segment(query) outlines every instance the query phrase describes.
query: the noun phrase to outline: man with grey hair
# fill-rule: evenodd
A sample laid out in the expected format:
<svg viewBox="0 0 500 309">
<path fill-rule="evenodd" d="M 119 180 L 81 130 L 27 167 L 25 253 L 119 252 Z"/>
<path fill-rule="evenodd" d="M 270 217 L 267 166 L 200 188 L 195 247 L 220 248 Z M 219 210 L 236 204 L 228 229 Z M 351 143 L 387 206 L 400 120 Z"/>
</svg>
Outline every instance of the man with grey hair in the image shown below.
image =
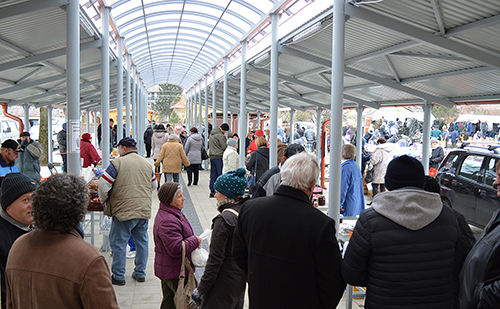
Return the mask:
<svg viewBox="0 0 500 309">
<path fill-rule="evenodd" d="M 335 222 L 321 212 L 315 209 L 311 202 L 312 193 L 319 174 L 319 165 L 315 157 L 305 152 L 295 155 L 286 161 L 281 170 L 282 185 L 278 187 L 273 196 L 251 199 L 243 204 L 234 234 L 233 251 L 234 260 L 248 275 L 250 309 L 283 308 L 335 308 L 342 297 L 345 284 L 340 272 L 341 256 L 336 238 Z"/>
</svg>

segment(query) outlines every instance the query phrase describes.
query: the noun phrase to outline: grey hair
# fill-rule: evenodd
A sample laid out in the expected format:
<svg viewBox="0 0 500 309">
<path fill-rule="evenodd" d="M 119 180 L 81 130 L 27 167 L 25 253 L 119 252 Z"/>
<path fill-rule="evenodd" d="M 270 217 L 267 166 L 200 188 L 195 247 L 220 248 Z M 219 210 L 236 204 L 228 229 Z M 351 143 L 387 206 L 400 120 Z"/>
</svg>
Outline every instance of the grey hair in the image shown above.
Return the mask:
<svg viewBox="0 0 500 309">
<path fill-rule="evenodd" d="M 312 181 L 317 179 L 319 175 L 319 165 L 317 159 L 313 156 L 306 152 L 302 152 L 297 154 L 286 160 L 280 171 L 282 182 L 282 184 L 298 189 L 305 192 L 310 188 Z"/>
<path fill-rule="evenodd" d="M 350 144 L 344 144 L 343 146 L 342 144 L 341 153 L 342 157 L 346 160 L 354 160 L 356 155 L 356 149 L 354 145 Z"/>
<path fill-rule="evenodd" d="M 173 199 L 174 198 L 175 198 L 177 194 L 181 191 L 183 191 L 182 188 L 183 187 L 179 184 L 177 187 L 177 188 L 173 196 L 172 201 Z"/>
</svg>

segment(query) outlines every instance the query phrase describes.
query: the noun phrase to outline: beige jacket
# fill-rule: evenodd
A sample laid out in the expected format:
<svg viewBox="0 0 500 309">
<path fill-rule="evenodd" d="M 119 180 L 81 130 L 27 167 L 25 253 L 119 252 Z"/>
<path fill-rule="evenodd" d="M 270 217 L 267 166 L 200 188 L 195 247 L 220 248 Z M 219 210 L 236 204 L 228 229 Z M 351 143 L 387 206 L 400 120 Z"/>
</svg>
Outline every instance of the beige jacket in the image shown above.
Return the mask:
<svg viewBox="0 0 500 309">
<path fill-rule="evenodd" d="M 186 155 L 183 147 L 177 139 L 169 139 L 162 147 L 159 155 L 154 165 L 158 168 L 162 162 L 162 173 L 180 173 L 182 169 L 182 165 L 187 166 L 191 165 Z"/>
<path fill-rule="evenodd" d="M 96 247 L 83 240 L 81 236 L 76 230 L 72 230 L 68 233 L 62 233 L 54 231 L 47 231 L 38 228 L 17 239 L 10 251 L 6 269 L 7 297 L 7 308 L 93 308 L 97 309 L 106 308 L 118 308 L 116 297 L 112 285 L 110 272 L 105 259 Z"/>
</svg>

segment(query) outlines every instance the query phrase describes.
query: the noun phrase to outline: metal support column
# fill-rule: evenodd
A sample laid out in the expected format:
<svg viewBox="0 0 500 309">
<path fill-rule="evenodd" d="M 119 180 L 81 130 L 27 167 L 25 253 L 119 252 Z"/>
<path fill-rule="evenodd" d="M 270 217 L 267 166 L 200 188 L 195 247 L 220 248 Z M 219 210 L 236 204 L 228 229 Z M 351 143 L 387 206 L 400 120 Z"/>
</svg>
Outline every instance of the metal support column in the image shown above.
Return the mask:
<svg viewBox="0 0 500 309">
<path fill-rule="evenodd" d="M 205 109 L 204 118 L 205 116 L 204 123 L 204 128 L 205 126 L 204 132 L 199 132 L 202 134 L 203 134 L 205 142 L 207 140 L 208 126 L 208 75 L 206 75 L 205 80 L 205 98 L 204 105 Z"/>
<path fill-rule="evenodd" d="M 331 102 L 331 131 L 330 143 L 331 147 L 330 158 L 330 166 L 329 180 L 337 180 L 341 178 L 341 153 L 340 151 L 342 143 L 341 135 L 342 129 L 343 97 L 344 71 L 345 26 L 344 7 L 344 0 L 334 0 L 333 22 L 332 57 Z M 329 198 L 328 213 L 331 218 L 335 220 L 337 226 L 339 226 L 340 202 L 340 181 L 331 181 L 329 184 Z M 338 237 L 338 228 L 337 230 L 337 239 Z"/>
<path fill-rule="evenodd" d="M 356 108 L 357 115 L 356 136 L 356 161 L 358 165 L 362 168 L 362 160 L 363 146 L 362 139 L 364 135 L 363 132 L 364 131 L 363 126 L 363 112 L 364 108 L 360 103 Z"/>
<path fill-rule="evenodd" d="M 98 128 L 97 119 L 97 110 L 93 110 L 93 116 L 94 130 L 94 134 L 93 143 L 95 148 L 97 149 L 98 144 L 97 137 L 97 126 Z"/>
<path fill-rule="evenodd" d="M 289 144 L 293 144 L 295 139 L 294 138 L 294 134 L 295 118 L 294 120 L 295 113 L 295 109 L 291 108 L 290 113 L 290 131 Z"/>
<path fill-rule="evenodd" d="M 257 130 L 261 130 L 262 129 L 261 124 L 261 112 L 259 109 L 257 112 Z"/>
<path fill-rule="evenodd" d="M 199 85 L 199 101 L 198 99 L 199 105 L 198 122 L 198 127 L 200 132 L 201 132 L 202 116 L 202 88 L 201 86 L 202 82 L 200 78 Z"/>
<path fill-rule="evenodd" d="M 212 127 L 215 127 L 216 123 L 217 114 L 216 109 L 216 88 L 217 84 L 216 77 L 216 68 L 214 67 L 212 71 L 213 71 L 212 92 Z"/>
<path fill-rule="evenodd" d="M 424 167 L 424 171 L 426 175 L 428 175 L 429 167 L 430 151 L 430 138 L 431 124 L 431 120 L 432 102 L 425 101 L 423 106 L 424 116 L 423 132 L 422 157 L 422 163 Z"/>
<path fill-rule="evenodd" d="M 126 64 L 126 73 L 125 80 L 126 78 L 125 99 L 126 97 L 125 104 L 126 115 L 125 118 L 126 136 L 130 136 L 130 124 L 131 92 L 130 66 L 131 62 L 131 55 L 127 53 Z"/>
<path fill-rule="evenodd" d="M 194 110 L 193 117 L 193 126 L 195 127 L 197 126 L 197 122 L 198 110 L 199 99 L 196 88 L 197 88 L 195 84 L 193 91 L 193 95 L 194 107 L 193 112 Z"/>
<path fill-rule="evenodd" d="M 29 118 L 29 105 L 28 103 L 24 103 L 23 106 L 23 116 L 24 130 L 25 132 L 29 132 L 30 127 Z M 22 133 L 21 131 L 20 133 Z"/>
<path fill-rule="evenodd" d="M 136 78 L 135 67 L 133 64 L 131 67 L 132 72 L 131 73 L 131 79 L 132 77 L 131 84 L 131 88 L 132 92 L 131 97 L 131 129 L 132 131 L 131 136 L 134 137 L 136 132 L 135 131 L 135 116 L 136 96 Z"/>
<path fill-rule="evenodd" d="M 316 156 L 319 164 L 320 163 L 321 165 L 321 128 L 322 124 L 321 117 L 322 109 L 318 107 L 317 110 L 317 119 L 316 138 Z"/>
<path fill-rule="evenodd" d="M 123 137 L 123 46 L 123 37 L 118 37 L 117 40 L 117 123 L 116 121 L 117 127 L 117 144 Z"/>
<path fill-rule="evenodd" d="M 224 79 L 223 98 L 223 114 L 222 123 L 227 123 L 227 118 L 228 100 L 228 87 L 229 89 L 228 80 L 228 73 L 229 61 L 228 57 L 224 57 Z"/>
<path fill-rule="evenodd" d="M 47 108 L 47 113 L 48 117 L 47 121 L 48 145 L 47 160 L 52 163 L 53 159 L 53 144 L 52 135 L 53 137 L 52 128 L 52 105 L 48 105 Z"/>
<path fill-rule="evenodd" d="M 270 135 L 269 139 L 270 143 L 269 156 L 269 169 L 277 165 L 277 138 L 278 116 L 278 64 L 279 58 L 278 51 L 279 35 L 278 37 L 279 23 L 279 15 L 275 13 L 271 15 L 271 25 L 272 29 L 271 48 L 270 60 L 271 58 L 270 81 Z"/>
<path fill-rule="evenodd" d="M 86 125 L 85 132 L 90 134 L 90 110 L 86 109 L 85 111 L 86 115 Z"/>
<path fill-rule="evenodd" d="M 238 132 L 241 132 L 239 136 L 239 154 L 240 152 L 239 161 L 239 167 L 245 168 L 244 161 L 246 156 L 245 145 L 245 139 L 246 135 L 243 135 L 245 128 L 246 123 L 245 120 L 247 114 L 246 107 L 246 96 L 247 66 L 247 46 L 248 44 L 246 40 L 242 40 L 241 43 L 241 58 L 240 93 L 240 98 L 239 121 L 238 120 L 239 128 Z"/>
<path fill-rule="evenodd" d="M 66 58 L 67 90 L 67 115 L 68 119 L 67 126 L 67 173 L 80 175 L 80 149 L 79 145 L 80 135 L 80 86 L 79 82 L 80 78 L 80 27 L 79 20 L 80 7 L 78 2 L 73 1 L 66 6 L 67 19 L 67 54 Z M 105 14 L 109 14 L 109 8 L 104 8 Z M 104 36 L 103 38 L 103 46 L 104 44 Z"/>
<path fill-rule="evenodd" d="M 103 41 L 101 49 L 101 90 L 101 142 L 102 155 L 103 169 L 108 167 L 110 160 L 110 151 L 111 153 L 110 145 L 111 133 L 109 129 L 109 100 L 110 88 L 109 49 L 109 17 L 110 7 L 102 7 L 101 10 L 102 32 L 103 37 L 102 40 Z"/>
</svg>

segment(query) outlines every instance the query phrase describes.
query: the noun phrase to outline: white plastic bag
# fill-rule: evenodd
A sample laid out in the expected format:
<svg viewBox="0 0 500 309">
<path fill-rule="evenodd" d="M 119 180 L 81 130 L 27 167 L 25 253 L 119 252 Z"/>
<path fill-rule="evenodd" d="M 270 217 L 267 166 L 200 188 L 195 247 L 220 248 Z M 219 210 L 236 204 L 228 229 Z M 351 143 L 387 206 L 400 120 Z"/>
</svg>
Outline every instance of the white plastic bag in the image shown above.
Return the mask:
<svg viewBox="0 0 500 309">
<path fill-rule="evenodd" d="M 206 266 L 209 254 L 208 251 L 202 248 L 197 248 L 192 252 L 191 256 L 191 260 L 194 266 L 199 267 L 204 267 Z M 201 240 L 207 239 L 210 235 L 211 235 L 212 231 L 211 229 L 207 229 L 199 236 Z"/>
<path fill-rule="evenodd" d="M 87 184 L 89 184 L 96 176 L 92 169 L 92 167 L 87 167 L 83 173 L 84 175 L 84 179 Z"/>
<path fill-rule="evenodd" d="M 202 248 L 198 248 L 193 251 L 191 256 L 191 260 L 194 266 L 199 267 L 204 267 L 206 266 L 209 254 L 208 251 Z"/>
<path fill-rule="evenodd" d="M 112 223 L 112 218 L 108 216 L 104 215 L 106 216 L 103 216 L 103 219 L 100 226 L 100 233 L 104 235 L 109 237 L 109 235 Z"/>
</svg>

